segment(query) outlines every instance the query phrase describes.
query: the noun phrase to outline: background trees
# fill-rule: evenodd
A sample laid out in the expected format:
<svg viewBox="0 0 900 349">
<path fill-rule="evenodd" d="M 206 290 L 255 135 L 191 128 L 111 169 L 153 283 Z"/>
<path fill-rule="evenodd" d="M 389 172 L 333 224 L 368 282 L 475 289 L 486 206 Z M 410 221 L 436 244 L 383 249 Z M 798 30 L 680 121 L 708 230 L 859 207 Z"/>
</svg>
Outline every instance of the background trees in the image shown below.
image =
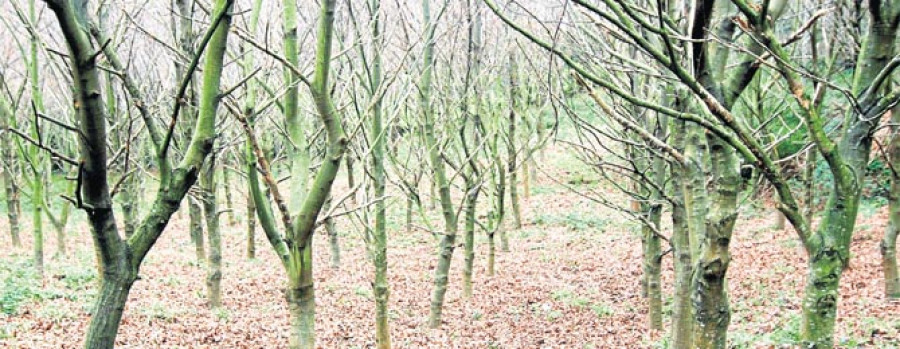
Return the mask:
<svg viewBox="0 0 900 349">
<path fill-rule="evenodd" d="M 227 314 L 229 281 L 229 225 L 219 225 L 219 216 L 247 212 L 241 223 L 241 255 L 280 264 L 287 277 L 284 289 L 292 347 L 316 346 L 315 288 L 336 292 L 328 278 L 352 268 L 360 245 L 372 267 L 364 288 L 374 314 L 374 342 L 381 348 L 391 347 L 391 320 L 413 316 L 393 302 L 392 284 L 423 282 L 393 269 L 392 244 L 424 246 L 432 253 L 425 278 L 430 285 L 429 318 L 419 325 L 434 329 L 478 303 L 489 289 L 497 300 L 516 296 L 497 291 L 497 278 L 510 276 L 495 248 L 498 234 L 501 251 L 538 256 L 540 248 L 515 242 L 544 222 L 531 211 L 549 180 L 602 210 L 616 211 L 639 225 L 628 241 L 641 244 L 642 317 L 650 329 L 671 331 L 672 347 L 726 347 L 733 320 L 728 277 L 739 227 L 759 205 L 777 207 L 774 229 L 782 231 L 787 220 L 807 262 L 806 284 L 797 314 L 802 346 L 833 347 L 841 277 L 849 269 L 860 207 L 868 197 L 884 195 L 892 222 L 881 238 L 885 295 L 896 295 L 896 188 L 884 184 L 895 180 L 895 115 L 887 116 L 898 100 L 892 79 L 898 62 L 894 45 L 900 12 L 893 1 L 823 3 L 818 1 L 573 1 L 507 2 L 491 1 L 354 2 L 176 1 L 170 4 L 49 0 L 45 2 L 18 0 L 3 5 L 2 24 L 12 35 L 1 43 L 9 58 L 1 62 L 0 109 L 5 207 L 12 248 L 31 247 L 33 272 L 44 272 L 44 219 L 55 227 L 57 255 L 67 259 L 69 220 L 88 223 L 100 281 L 85 344 L 89 347 L 111 347 L 129 295 L 144 262 L 185 199 L 193 253 L 207 275 L 204 299 L 219 314 Z M 590 178 L 573 182 L 543 175 L 555 161 L 540 154 L 550 142 L 591 170 Z M 314 274 L 314 231 L 325 228 L 333 269 Z M 257 254 L 255 231 L 258 223 L 272 249 Z M 539 270 L 530 270 L 514 279 L 527 284 Z M 664 309 L 669 292 L 673 292 L 671 321 Z M 232 194 L 246 195 L 246 204 L 233 204 Z M 668 289 L 670 256 L 674 289 Z M 552 313 L 541 305 L 526 310 Z"/>
</svg>

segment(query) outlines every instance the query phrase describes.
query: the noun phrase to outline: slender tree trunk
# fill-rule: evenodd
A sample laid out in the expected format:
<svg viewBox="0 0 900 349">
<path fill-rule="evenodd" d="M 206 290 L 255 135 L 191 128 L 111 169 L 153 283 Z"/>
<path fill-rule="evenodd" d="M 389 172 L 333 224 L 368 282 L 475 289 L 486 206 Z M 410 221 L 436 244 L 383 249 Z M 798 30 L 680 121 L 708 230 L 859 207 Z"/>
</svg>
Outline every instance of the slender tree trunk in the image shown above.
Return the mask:
<svg viewBox="0 0 900 349">
<path fill-rule="evenodd" d="M 16 177 L 17 173 L 16 168 L 17 161 L 13 144 L 10 140 L 11 134 L 8 133 L 0 136 L 0 166 L 0 176 L 2 176 L 5 193 L 5 198 L 6 210 L 12 247 L 15 249 L 21 248 L 20 228 L 19 219 L 19 189 L 16 183 Z M 0 128 L 4 129 L 15 124 L 15 116 L 8 105 L 6 99 L 0 99 Z"/>
<path fill-rule="evenodd" d="M 247 215 L 246 219 L 247 223 L 246 240 L 246 257 L 253 260 L 256 256 L 256 228 L 257 224 L 256 207 L 256 203 L 250 189 L 254 185 L 258 185 L 258 183 L 250 184 L 250 181 L 257 181 L 257 177 L 251 173 L 256 174 L 256 170 L 255 158 L 249 139 L 245 145 L 244 164 L 248 174 L 247 179 Z M 244 100 L 243 111 L 245 117 L 251 128 L 255 120 L 257 97 L 257 82 L 254 78 L 247 82 L 246 88 L 247 92 Z M 256 33 L 258 26 L 260 10 L 261 10 L 262 0 L 254 0 L 253 3 L 250 18 L 249 29 L 251 33 Z M 245 75 L 252 74 L 254 62 L 254 56 L 253 52 L 244 52 L 244 59 L 242 63 L 242 67 Z M 246 44 L 241 46 L 242 51 L 246 49 Z"/>
<path fill-rule="evenodd" d="M 472 294 L 472 279 L 475 254 L 475 243 L 474 239 L 477 201 L 479 191 L 472 179 L 467 179 L 466 194 L 464 211 L 465 216 L 464 233 L 464 258 L 463 281 L 463 298 L 471 298 Z"/>
<path fill-rule="evenodd" d="M 784 214 L 780 211 L 776 209 L 773 213 L 775 217 L 775 221 L 772 229 L 779 231 L 784 230 L 786 222 L 786 218 Z"/>
<path fill-rule="evenodd" d="M 521 218 L 520 200 L 518 193 L 517 159 L 517 152 L 515 143 L 516 125 L 516 113 L 514 109 L 511 109 L 509 114 L 508 135 L 508 142 L 507 146 L 508 152 L 508 164 L 507 168 L 510 198 L 513 216 L 513 222 L 515 229 L 521 229 L 522 225 Z M 508 240 L 503 238 L 505 234 L 501 235 L 501 247 L 504 252 L 509 252 Z M 516 74 L 511 73 L 511 77 Z"/>
<path fill-rule="evenodd" d="M 450 193 L 450 183 L 445 171 L 445 165 L 440 153 L 439 144 L 436 139 L 431 97 L 432 89 L 432 80 L 434 64 L 435 26 L 431 21 L 430 0 L 422 0 L 422 8 L 424 17 L 425 37 L 425 46 L 423 54 L 423 71 L 420 83 L 420 103 L 422 107 L 424 126 L 424 136 L 433 173 L 433 186 L 437 187 L 442 214 L 444 218 L 445 228 L 440 240 L 438 251 L 438 262 L 434 272 L 434 285 L 431 302 L 429 320 L 429 328 L 439 328 L 441 324 L 442 310 L 447 287 L 449 272 L 454 249 L 457 231 L 457 218 Z"/>
<path fill-rule="evenodd" d="M 661 240 L 654 230 L 645 224 L 642 230 L 643 239 L 643 269 L 646 285 L 646 289 L 648 301 L 648 312 L 649 328 L 655 330 L 662 330 L 662 301 L 661 278 Z M 644 206 L 648 221 L 658 229 L 662 210 L 661 204 L 657 203 L 651 203 Z"/>
<path fill-rule="evenodd" d="M 12 158 L 7 154 L 8 149 L 12 149 L 9 143 L 4 140 L 6 139 L 4 136 L 3 154 L 1 155 L 4 159 L 8 159 L 7 168 L 0 170 L 4 171 L 4 184 L 6 196 L 6 201 L 7 215 L 11 240 L 12 245 L 14 249 L 18 249 L 22 246 L 19 232 L 20 228 L 18 220 L 18 190 L 12 178 L 14 176 L 10 173 L 12 170 Z"/>
<path fill-rule="evenodd" d="M 523 189 L 523 194 L 526 199 L 530 198 L 531 190 L 531 163 L 530 159 L 526 158 L 526 160 L 522 162 Z"/>
<path fill-rule="evenodd" d="M 412 232 L 413 227 L 412 225 L 415 203 L 412 195 L 407 195 L 406 202 L 406 215 L 405 220 L 406 228 L 406 232 Z"/>
<path fill-rule="evenodd" d="M 201 185 L 203 192 L 203 209 L 206 221 L 206 230 L 208 235 L 209 247 L 209 253 L 207 259 L 207 276 L 206 280 L 207 292 L 207 299 L 211 308 L 218 308 L 222 306 L 221 295 L 221 289 L 222 269 L 221 262 L 222 258 L 218 208 L 217 201 L 217 183 L 215 179 L 216 165 L 216 154 L 214 153 L 209 156 L 209 161 L 205 170 L 202 174 L 201 181 Z"/>
<path fill-rule="evenodd" d="M 336 229 L 334 219 L 328 216 L 325 220 L 325 229 L 329 239 L 330 250 L 331 254 L 330 263 L 331 268 L 335 269 L 339 269 L 341 264 L 340 251 L 340 246 L 338 233 Z M 331 198 L 326 203 L 324 208 L 327 212 L 331 204 Z"/>
<path fill-rule="evenodd" d="M 691 349 L 693 325 L 692 306 L 690 298 L 691 294 L 692 262 L 687 216 L 683 204 L 683 195 L 679 186 L 675 186 L 674 190 L 676 198 L 680 197 L 672 209 L 672 217 L 673 227 L 672 240 L 675 259 L 674 263 L 675 271 L 675 289 L 673 299 L 672 332 L 672 348 L 679 349 Z"/>
<path fill-rule="evenodd" d="M 391 349 L 391 341 L 388 310 L 390 291 L 388 280 L 386 214 L 386 204 L 383 199 L 386 192 L 385 168 L 384 163 L 386 137 L 383 121 L 383 112 L 382 97 L 371 94 L 370 98 L 374 98 L 371 128 L 374 138 L 371 142 L 372 146 L 372 174 L 374 198 L 378 200 L 375 204 L 375 227 L 372 238 L 373 245 L 371 249 L 375 275 L 373 285 L 373 292 L 375 300 L 375 320 L 376 328 L 375 332 L 376 348 L 381 349 Z M 384 43 L 382 32 L 380 0 L 373 0 L 369 2 L 371 13 L 371 32 L 373 40 L 373 48 L 370 86 L 372 91 L 378 91 L 382 86 L 382 62 Z M 411 227 L 412 200 L 407 196 L 407 232 Z"/>
<path fill-rule="evenodd" d="M 685 167 L 673 164 L 670 168 L 670 176 L 679 182 L 672 186 L 672 235 L 671 239 L 674 258 L 675 280 L 673 300 L 672 331 L 672 349 L 691 349 L 694 319 L 692 314 L 691 289 L 693 262 L 687 211 L 685 207 L 685 199 L 683 183 L 687 180 Z M 685 144 L 686 122 L 682 120 L 672 119 L 672 145 L 684 154 Z M 674 106 L 683 108 L 684 100 L 679 98 Z"/>
<path fill-rule="evenodd" d="M 205 241 L 203 231 L 203 219 L 201 206 L 195 202 L 196 198 L 190 197 L 188 198 L 189 214 L 189 227 L 191 240 L 194 245 L 196 258 L 198 262 L 202 263 L 206 260 Z"/>
<path fill-rule="evenodd" d="M 43 236 L 43 220 L 45 201 L 45 188 L 50 174 L 44 172 L 49 169 L 49 164 L 45 163 L 42 149 L 34 146 L 28 148 L 28 160 L 33 171 L 33 179 L 31 183 L 31 191 L 34 265 L 39 276 L 43 277 L 44 265 Z M 30 41 L 30 47 L 28 64 L 29 84 L 31 88 L 31 101 L 37 112 L 44 112 L 43 94 L 38 73 L 38 38 L 32 37 Z M 29 20 L 33 23 L 37 23 L 37 18 L 35 6 L 35 0 L 30 0 L 29 5 Z M 38 125 L 34 124 L 32 130 L 32 139 L 40 139 L 38 132 Z"/>
<path fill-rule="evenodd" d="M 882 265 L 885 281 L 885 294 L 887 298 L 900 298 L 900 274 L 898 274 L 898 268 L 896 254 L 896 245 L 898 233 L 900 230 L 900 175 L 897 171 L 900 167 L 900 125 L 900 108 L 895 107 L 892 112 L 891 117 L 892 127 L 891 125 L 892 134 L 888 152 L 892 170 L 890 194 L 889 195 L 889 223 L 884 235 L 881 243 Z"/>
<path fill-rule="evenodd" d="M 345 161 L 347 170 L 347 174 L 348 188 L 352 188 L 356 185 L 356 181 L 354 173 L 354 161 L 352 156 L 346 156 Z M 357 195 L 352 195 L 350 198 L 350 202 L 355 206 L 358 204 Z"/>
<path fill-rule="evenodd" d="M 44 270 L 44 266 L 43 219 L 45 203 L 44 202 L 44 175 L 38 174 L 34 179 L 31 202 L 32 204 L 33 242 L 33 254 L 35 269 L 42 278 Z"/>
<path fill-rule="evenodd" d="M 804 208 L 803 215 L 806 222 L 812 227 L 813 221 L 813 215 L 815 204 L 815 179 L 814 179 L 817 160 L 818 151 L 815 147 L 811 147 L 807 152 L 805 168 L 804 181 L 805 181 L 804 186 L 805 193 L 804 194 Z"/>
<path fill-rule="evenodd" d="M 122 197 L 121 205 L 123 217 L 123 228 L 126 238 L 130 238 L 135 232 L 137 225 L 138 200 L 141 200 L 138 194 L 140 184 L 133 173 L 125 180 L 119 193 Z"/>
<path fill-rule="evenodd" d="M 499 149 L 496 145 L 500 136 L 498 131 L 495 135 L 493 150 L 495 158 L 494 164 L 495 168 L 494 173 L 497 175 L 495 199 L 495 210 L 496 219 L 491 231 L 488 235 L 489 242 L 488 265 L 488 276 L 493 276 L 495 269 L 495 239 L 498 231 L 501 239 L 501 250 L 505 247 L 504 251 L 509 251 L 509 247 L 504 225 L 506 214 L 506 205 L 505 201 L 506 197 L 506 174 L 504 170 Z"/>
<path fill-rule="evenodd" d="M 55 231 L 57 245 L 57 249 L 54 255 L 55 260 L 65 258 L 67 251 L 67 245 L 66 230 L 72 206 L 67 202 L 63 202 L 60 215 L 57 219 L 46 205 L 45 206 L 47 217 L 50 219 Z M 76 186 L 75 181 L 68 181 L 67 185 L 66 192 L 73 192 Z M 73 174 L 68 177 L 73 177 Z"/>
<path fill-rule="evenodd" d="M 254 259 L 256 256 L 256 206 L 252 195 L 248 194 L 247 201 L 247 220 L 246 243 L 246 258 L 250 259 Z M 255 166 L 250 165 L 249 170 L 256 171 Z"/>
<path fill-rule="evenodd" d="M 228 218 L 228 225 L 232 226 L 236 225 L 234 210 L 233 197 L 230 178 L 228 173 L 230 172 L 229 167 L 223 166 L 222 171 L 222 182 L 223 182 L 221 186 L 225 194 L 225 208 L 227 212 Z"/>
</svg>

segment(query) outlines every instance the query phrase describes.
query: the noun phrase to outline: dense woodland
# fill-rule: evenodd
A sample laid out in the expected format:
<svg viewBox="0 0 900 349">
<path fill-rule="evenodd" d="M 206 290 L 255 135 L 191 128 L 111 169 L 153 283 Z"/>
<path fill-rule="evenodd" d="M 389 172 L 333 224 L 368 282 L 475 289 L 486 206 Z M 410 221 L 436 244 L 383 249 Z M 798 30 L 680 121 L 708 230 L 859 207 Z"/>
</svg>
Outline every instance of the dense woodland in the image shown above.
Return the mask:
<svg viewBox="0 0 900 349">
<path fill-rule="evenodd" d="M 10 0 L 0 2 L 0 212 L 0 347 L 335 347 L 599 348 L 894 347 L 900 344 L 900 282 L 896 254 L 900 217 L 900 91 L 895 89 L 900 0 L 419 0 L 272 0 Z"/>
</svg>

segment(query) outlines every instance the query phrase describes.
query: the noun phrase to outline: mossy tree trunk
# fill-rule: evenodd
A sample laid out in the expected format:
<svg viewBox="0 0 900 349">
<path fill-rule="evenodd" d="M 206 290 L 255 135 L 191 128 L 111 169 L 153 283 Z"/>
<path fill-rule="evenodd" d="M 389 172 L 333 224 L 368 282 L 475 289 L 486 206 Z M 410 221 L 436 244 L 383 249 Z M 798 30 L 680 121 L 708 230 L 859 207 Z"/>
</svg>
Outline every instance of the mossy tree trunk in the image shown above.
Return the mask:
<svg viewBox="0 0 900 349">
<path fill-rule="evenodd" d="M 256 202 L 252 194 L 251 189 L 254 185 L 258 186 L 258 178 L 254 175 L 250 175 L 256 173 L 256 163 L 251 142 L 247 139 L 245 146 L 244 157 L 243 155 L 244 166 L 248 174 L 247 178 L 246 219 L 246 248 L 245 252 L 246 258 L 251 259 L 256 258 L 256 235 L 257 223 Z M 243 115 L 252 130 L 255 120 L 257 109 L 258 83 L 256 79 L 250 79 L 246 84 L 246 93 L 242 109 Z M 247 50 L 246 44 L 242 44 L 241 49 L 243 50 L 244 58 L 242 62 L 242 69 L 245 75 L 253 74 L 255 53 Z M 252 6 L 249 24 L 249 29 L 251 33 L 256 33 L 258 26 L 262 0 L 254 0 Z M 254 180 L 254 184 L 249 183 Z"/>
<path fill-rule="evenodd" d="M 207 275 L 206 280 L 208 305 L 212 308 L 220 308 L 222 304 L 221 296 L 222 262 L 221 239 L 219 222 L 220 214 L 218 211 L 217 196 L 216 167 L 216 155 L 214 151 L 209 157 L 206 167 L 201 173 L 200 184 L 202 192 L 202 203 L 209 243 L 209 253 L 206 257 L 206 261 Z"/>
<path fill-rule="evenodd" d="M 335 0 L 323 0 L 321 4 L 318 23 L 314 77 L 309 83 L 310 93 L 327 138 L 326 154 L 311 184 L 306 186 L 307 176 L 292 176 L 294 192 L 308 187 L 308 192 L 292 193 L 290 206 L 280 192 L 267 160 L 253 133 L 252 125 L 245 118 L 241 120 L 258 168 L 248 173 L 251 192 L 256 205 L 256 212 L 268 240 L 282 263 L 287 275 L 286 299 L 289 307 L 291 328 L 289 343 L 290 348 L 315 348 L 315 299 L 314 288 L 312 235 L 316 226 L 320 224 L 317 219 L 330 193 L 347 148 L 348 140 L 341 123 L 341 119 L 332 100 L 329 80 L 334 26 Z M 285 0 L 283 12 L 285 31 L 285 50 L 288 55 L 296 54 L 296 3 Z M 302 125 L 290 125 L 301 122 L 290 115 L 296 112 L 296 104 L 286 99 L 284 103 L 285 118 L 289 126 L 289 136 L 293 142 L 295 137 L 302 137 Z M 263 192 L 259 184 L 260 173 L 280 213 L 285 234 L 280 233 L 272 209 L 272 204 Z M 300 82 L 293 59 L 289 55 L 286 77 L 291 81 Z M 308 166 L 308 162 L 294 158 L 291 166 Z M 292 168 L 292 173 L 304 173 L 300 170 Z"/>
<path fill-rule="evenodd" d="M 135 234 L 127 240 L 121 238 L 116 225 L 108 180 L 107 155 L 107 111 L 101 97 L 100 70 L 96 62 L 97 48 L 93 46 L 86 30 L 95 30 L 86 20 L 88 16 L 87 3 L 82 1 L 49 0 L 47 4 L 54 14 L 68 46 L 74 85 L 74 104 L 78 117 L 78 126 L 83 136 L 79 137 L 81 153 L 81 159 L 78 171 L 81 186 L 78 194 L 83 200 L 80 209 L 86 211 L 91 233 L 102 271 L 101 286 L 92 314 L 85 341 L 85 348 L 112 348 L 130 289 L 137 278 L 141 262 L 160 236 L 172 215 L 196 179 L 200 168 L 214 141 L 214 128 L 223 60 L 227 42 L 231 0 L 216 0 L 213 24 L 203 44 L 208 46 L 206 62 L 203 71 L 203 87 L 199 116 L 183 160 L 174 170 L 169 167 L 166 152 L 170 139 L 164 141 L 154 121 L 149 118 L 145 119 L 160 161 L 160 187 L 151 209 Z"/>
<path fill-rule="evenodd" d="M 885 282 L 885 296 L 888 298 L 900 298 L 900 275 L 898 272 L 896 253 L 896 245 L 898 233 L 900 230 L 900 172 L 900 126 L 900 108 L 896 107 L 892 109 L 891 120 L 891 137 L 888 150 L 888 154 L 891 165 L 891 188 L 890 186 L 888 217 L 889 221 L 880 246 L 882 257 L 882 265 Z"/>
</svg>

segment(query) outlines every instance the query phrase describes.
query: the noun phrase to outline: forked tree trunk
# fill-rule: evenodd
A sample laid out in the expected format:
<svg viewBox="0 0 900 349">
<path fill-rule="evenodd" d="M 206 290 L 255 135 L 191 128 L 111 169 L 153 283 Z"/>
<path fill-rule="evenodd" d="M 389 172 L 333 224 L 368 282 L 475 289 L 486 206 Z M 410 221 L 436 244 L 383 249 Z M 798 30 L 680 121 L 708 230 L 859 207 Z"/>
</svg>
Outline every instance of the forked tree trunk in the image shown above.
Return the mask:
<svg viewBox="0 0 900 349">
<path fill-rule="evenodd" d="M 170 139 L 163 141 L 153 120 L 143 112 L 147 128 L 158 152 L 161 184 L 152 208 L 133 239 L 121 240 L 116 224 L 108 180 L 107 151 L 106 110 L 100 98 L 101 87 L 96 59 L 96 50 L 84 28 L 96 29 L 86 22 L 88 15 L 86 2 L 47 1 L 47 5 L 54 13 L 68 45 L 74 84 L 73 92 L 79 122 L 81 159 L 79 166 L 83 207 L 86 211 L 95 248 L 100 264 L 101 285 L 86 338 L 85 348 L 104 349 L 114 347 L 116 334 L 130 289 L 137 277 L 142 261 L 160 236 L 189 189 L 194 183 L 202 163 L 214 144 L 216 112 L 220 91 L 219 87 L 230 22 L 231 0 L 217 0 L 214 11 L 216 19 L 208 37 L 208 47 L 203 73 L 204 86 L 200 112 L 190 144 L 177 168 L 171 169 L 165 153 Z M 121 75 L 128 85 L 133 86 L 124 71 Z M 110 61 L 115 61 L 114 55 L 104 50 Z M 131 94 L 139 100 L 137 94 Z"/>
</svg>

